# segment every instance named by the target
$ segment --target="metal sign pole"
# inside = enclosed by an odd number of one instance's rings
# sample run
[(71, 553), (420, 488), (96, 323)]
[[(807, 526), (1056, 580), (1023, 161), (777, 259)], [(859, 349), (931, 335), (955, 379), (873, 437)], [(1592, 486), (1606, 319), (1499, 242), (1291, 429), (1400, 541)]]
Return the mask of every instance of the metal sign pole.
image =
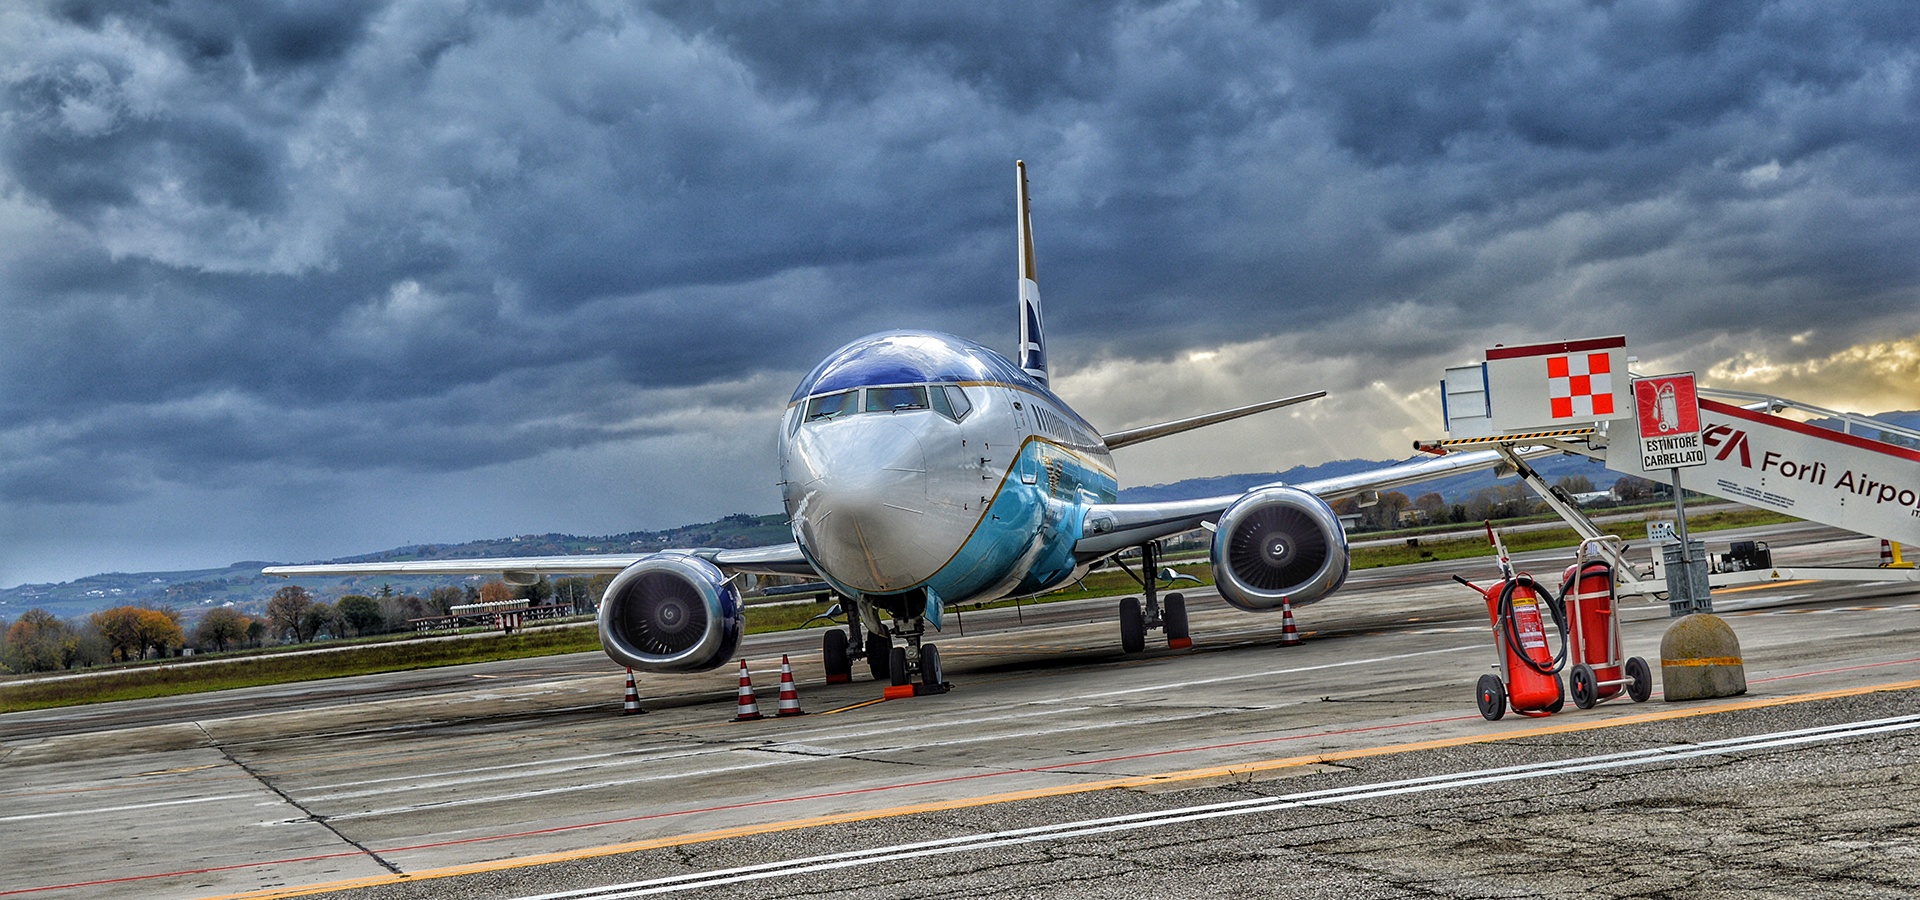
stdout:
[(1676, 512), (1676, 532), (1681, 545), (1681, 560), (1683, 564), (1691, 563), (1690, 549), (1683, 490), (1681, 484), (1680, 467), (1670, 469)]

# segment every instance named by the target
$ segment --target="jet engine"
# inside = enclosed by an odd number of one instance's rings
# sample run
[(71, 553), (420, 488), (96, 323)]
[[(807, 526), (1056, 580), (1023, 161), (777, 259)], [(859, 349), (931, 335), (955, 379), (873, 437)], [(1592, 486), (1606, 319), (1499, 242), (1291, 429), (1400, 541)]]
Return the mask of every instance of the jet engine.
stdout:
[(657, 672), (689, 672), (715, 668), (732, 657), (742, 636), (744, 619), (740, 597), (723, 573), (710, 562), (694, 556), (663, 554), (640, 560), (619, 573), (610, 583), (601, 601), (598, 619), (600, 640), (607, 654), (617, 662), (639, 670)]
[(1349, 552), (1344, 530), (1330, 506), (1315, 495), (1301, 489), (1281, 486), (1255, 490), (1235, 501), (1222, 513), (1213, 537), (1211, 556), (1217, 587), (1224, 600), (1246, 611), (1279, 609), (1283, 596), (1296, 605), (1310, 602), (1339, 588), (1349, 572)]

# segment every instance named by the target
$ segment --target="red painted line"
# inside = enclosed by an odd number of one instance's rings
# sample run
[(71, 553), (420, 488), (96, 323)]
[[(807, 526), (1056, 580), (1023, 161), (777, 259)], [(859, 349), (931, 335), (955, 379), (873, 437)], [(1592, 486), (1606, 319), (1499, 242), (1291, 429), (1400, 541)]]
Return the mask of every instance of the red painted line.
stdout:
[(161, 873), (128, 876), (90, 881), (0, 891), (0, 897), (47, 891), (126, 883), (153, 879), (188, 876), (223, 871), (359, 856), (366, 855), (356, 851), (266, 861), (215, 866)]
[[(1034, 767), (902, 783), (883, 786), (738, 803), (469, 838), (373, 849), (370, 854), (383, 855), (469, 844), (546, 835), (703, 813), (732, 811), (797, 802), (844, 797), (1018, 775), (1051, 772), (1199, 752), (1285, 743), (1309, 738), (1350, 735), (1477, 719), (1479, 714), (1440, 717), (1396, 723), (1222, 743)], [(96, 886), (367, 855), (359, 852), (343, 852), (256, 862), (225, 865), (82, 882), (0, 891), (0, 897), (56, 890)], [(1916, 663), (1920, 663), (1920, 656), (1904, 659), (1775, 676), (1749, 682), (1762, 683)]]
[(1879, 663), (1864, 664), (1817, 671), (1774, 676), (1754, 680), (1749, 683), (1763, 683), (1788, 680), (1818, 675), (1833, 674), (1904, 664), (1920, 663), (1920, 657), (1909, 658)]

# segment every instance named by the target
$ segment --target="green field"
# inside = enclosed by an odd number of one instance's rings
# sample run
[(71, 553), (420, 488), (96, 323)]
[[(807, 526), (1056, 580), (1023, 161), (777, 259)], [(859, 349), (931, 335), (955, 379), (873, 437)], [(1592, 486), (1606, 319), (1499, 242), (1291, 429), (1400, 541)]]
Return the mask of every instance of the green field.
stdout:
[[(490, 632), (434, 639), (392, 638), (360, 643), (277, 649), (282, 651), (176, 660), (66, 675), (0, 682), (0, 712), (174, 695), (179, 694), (599, 650), (600, 645), (592, 622), (526, 631), (508, 635)], [(1438, 540), (1405, 533), (1414, 542), (1354, 551), (1354, 569), (1492, 555), (1484, 538)], [(1073, 588), (1018, 602), (1033, 603), (1122, 595), (1140, 590), (1137, 582), (1119, 569), (1110, 568), (1092, 573)], [(826, 610), (828, 603), (747, 607), (748, 633), (794, 629)], [(1689, 516), (1689, 529), (1695, 532), (1795, 521), (1789, 517), (1756, 509)], [(1570, 546), (1578, 541), (1569, 527), (1511, 534), (1505, 541), (1511, 552)], [(1211, 569), (1203, 559), (1191, 562), (1171, 561), (1172, 568), (1211, 584)], [(326, 653), (284, 652), (324, 648)], [(1001, 601), (990, 606), (1011, 606), (1014, 601)]]

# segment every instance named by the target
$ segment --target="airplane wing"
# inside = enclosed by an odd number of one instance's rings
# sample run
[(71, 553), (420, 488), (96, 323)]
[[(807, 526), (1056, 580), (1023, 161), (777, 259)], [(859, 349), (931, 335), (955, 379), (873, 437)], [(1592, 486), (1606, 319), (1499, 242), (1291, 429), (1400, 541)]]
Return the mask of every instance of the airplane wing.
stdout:
[[(1198, 528), (1204, 523), (1216, 521), (1226, 509), (1248, 494), (1268, 487), (1288, 487), (1313, 494), (1326, 502), (1374, 490), (1383, 490), (1436, 478), (1495, 467), (1504, 462), (1496, 451), (1455, 452), (1442, 456), (1410, 460), (1386, 467), (1350, 475), (1289, 484), (1279, 483), (1259, 486), (1242, 493), (1180, 501), (1106, 504), (1089, 507), (1086, 534), (1075, 544), (1075, 556), (1086, 562), (1154, 539)], [(1522, 452), (1523, 457), (1539, 454)]]
[(665, 550), (648, 553), (391, 561), (383, 562), (274, 566), (263, 568), (263, 575), (289, 576), (432, 575), (452, 576), (471, 575), (497, 575), (511, 583), (529, 583), (544, 575), (579, 575), (616, 574), (641, 561), (657, 556), (687, 556), (703, 559), (724, 571), (763, 575), (817, 575), (795, 543), (754, 548)]

